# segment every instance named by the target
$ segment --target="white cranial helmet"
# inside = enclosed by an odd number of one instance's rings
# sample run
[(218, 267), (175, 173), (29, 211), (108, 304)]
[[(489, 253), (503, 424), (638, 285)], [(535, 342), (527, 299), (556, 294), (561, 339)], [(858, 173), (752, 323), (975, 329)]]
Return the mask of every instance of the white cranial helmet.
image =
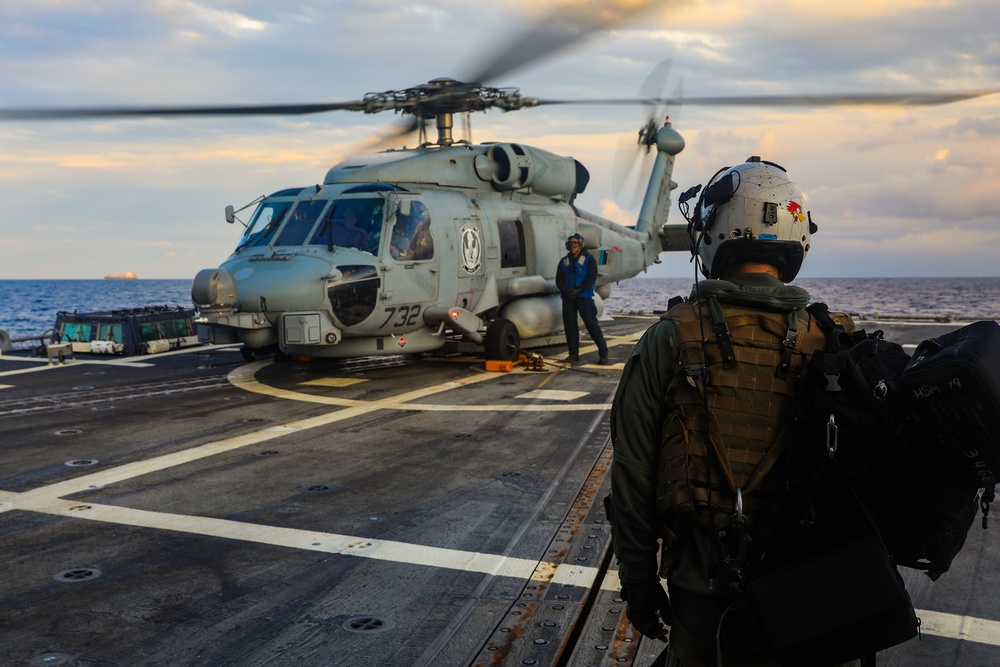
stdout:
[(721, 277), (729, 265), (747, 262), (767, 263), (778, 268), (780, 280), (787, 283), (795, 278), (810, 247), (810, 237), (817, 229), (804, 205), (802, 192), (781, 167), (754, 156), (742, 164), (721, 169), (703, 190), (689, 222), (688, 230), (694, 242), (691, 250), (700, 258), (702, 271), (708, 279)]

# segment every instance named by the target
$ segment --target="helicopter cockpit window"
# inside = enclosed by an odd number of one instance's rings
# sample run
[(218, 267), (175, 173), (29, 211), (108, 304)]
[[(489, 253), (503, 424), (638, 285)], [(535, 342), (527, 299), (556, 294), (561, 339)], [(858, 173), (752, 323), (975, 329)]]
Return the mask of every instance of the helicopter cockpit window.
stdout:
[(253, 218), (247, 226), (237, 248), (238, 250), (247, 247), (255, 247), (268, 245), (280, 226), (289, 210), (294, 202), (286, 201), (264, 201), (258, 208)]
[(369, 199), (337, 199), (307, 244), (346, 248), (353, 248), (374, 254), (378, 251), (383, 221), (384, 200), (380, 198)]
[(523, 228), (520, 220), (499, 220), (498, 225), (501, 249), (501, 268), (525, 267), (525, 244)]
[(409, 216), (397, 215), (396, 220), (392, 230), (390, 242), (390, 254), (393, 259), (400, 262), (406, 262), (432, 259), (434, 250), (430, 227), (430, 215), (425, 205), (418, 201), (411, 201)]
[(295, 246), (302, 245), (315, 224), (321, 213), (329, 203), (329, 199), (301, 200), (292, 212), (288, 221), (283, 227), (275, 245), (280, 246)]

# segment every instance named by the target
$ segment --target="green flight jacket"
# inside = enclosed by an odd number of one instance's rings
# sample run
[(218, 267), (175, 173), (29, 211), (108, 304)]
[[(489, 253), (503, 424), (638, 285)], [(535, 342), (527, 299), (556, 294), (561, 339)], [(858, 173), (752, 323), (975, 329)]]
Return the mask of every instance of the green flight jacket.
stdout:
[[(663, 319), (647, 330), (634, 349), (624, 368), (611, 412), (611, 431), (614, 447), (609, 505), (614, 551), (619, 561), (619, 574), (623, 579), (644, 580), (657, 574), (658, 539), (669, 532), (656, 511), (657, 480), (663, 439), (662, 428), (668, 408), (663, 401), (676, 368), (671, 341), (672, 320)], [(808, 292), (796, 286), (786, 285), (768, 274), (750, 273), (733, 276), (729, 281), (711, 280), (699, 282), (691, 296), (714, 294), (721, 304), (735, 304), (770, 311), (789, 311), (804, 308), (809, 302)], [(706, 576), (707, 563), (721, 559), (712, 532), (686, 522), (679, 522), (680, 535), (671, 534), (667, 540), (671, 545), (671, 583), (697, 593), (723, 593), (727, 588), (720, 575), (713, 590)]]

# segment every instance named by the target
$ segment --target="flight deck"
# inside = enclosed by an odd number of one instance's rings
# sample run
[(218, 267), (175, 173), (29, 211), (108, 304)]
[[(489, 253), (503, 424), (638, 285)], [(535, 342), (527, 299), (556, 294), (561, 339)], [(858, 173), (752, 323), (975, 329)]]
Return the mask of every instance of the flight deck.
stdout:
[[(607, 417), (623, 362), (653, 316), (618, 316), (602, 325), (611, 350), (611, 366), (598, 366), (595, 348), (585, 340), (580, 364), (565, 363), (565, 347), (543, 348), (540, 370), (518, 365), (510, 372), (485, 372), (483, 356), (402, 356), (348, 360), (244, 360), (236, 346), (201, 347), (153, 356), (107, 359), (79, 355), (62, 365), (22, 356), (0, 355), (0, 551), (7, 572), (0, 586), (0, 665), (157, 665), (371, 665), (648, 665), (663, 646), (635, 633), (626, 622), (602, 504), (612, 453)], [(982, 531), (977, 519), (962, 553), (938, 583), (913, 570), (901, 570), (922, 621), (922, 637), (878, 655), (880, 665), (992, 665), (1000, 661), (1000, 611), (988, 593), (998, 581), (998, 525)], [(882, 328), (889, 339), (912, 345), (960, 324), (863, 322), (865, 329)]]

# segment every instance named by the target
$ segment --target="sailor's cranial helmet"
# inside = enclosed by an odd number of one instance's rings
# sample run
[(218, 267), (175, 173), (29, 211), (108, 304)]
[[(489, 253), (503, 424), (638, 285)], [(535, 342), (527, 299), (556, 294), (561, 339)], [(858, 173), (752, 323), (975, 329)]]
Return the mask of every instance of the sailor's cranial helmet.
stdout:
[(720, 169), (703, 190), (689, 221), (688, 231), (693, 241), (692, 251), (700, 258), (702, 272), (709, 278), (720, 278), (729, 266), (747, 262), (765, 263), (777, 267), (781, 281), (789, 282), (795, 278), (810, 247), (811, 235), (818, 230), (806, 209), (803, 193), (782, 167), (754, 156), (741, 165)]

